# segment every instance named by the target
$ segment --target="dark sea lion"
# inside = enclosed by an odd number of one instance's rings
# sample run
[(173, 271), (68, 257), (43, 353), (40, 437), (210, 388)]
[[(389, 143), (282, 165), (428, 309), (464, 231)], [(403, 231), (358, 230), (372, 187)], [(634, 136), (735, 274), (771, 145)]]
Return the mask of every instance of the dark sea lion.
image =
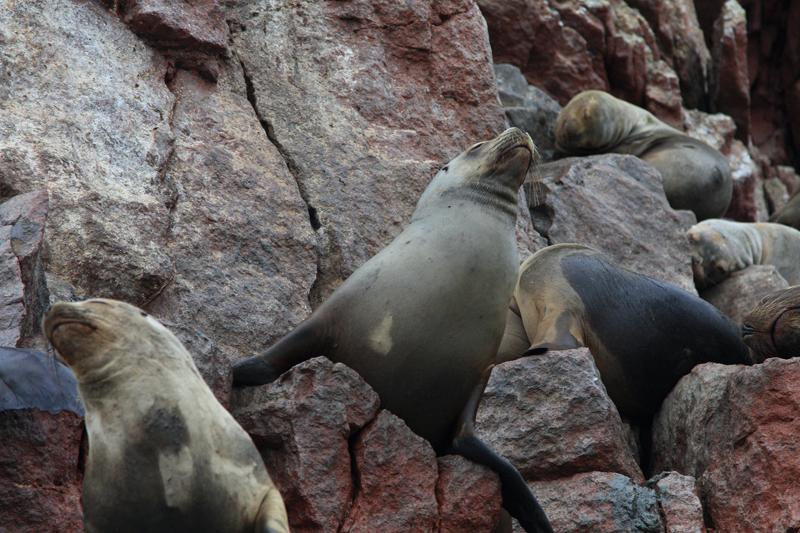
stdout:
[[(649, 420), (677, 381), (697, 364), (708, 362), (735, 364), (750, 364), (747, 348), (739, 337), (739, 327), (710, 304), (678, 287), (617, 266), (597, 250), (577, 244), (560, 244), (541, 249), (521, 265), (513, 302), (519, 314), (512, 312), (502, 350), (498, 354), (498, 361), (514, 359), (525, 353), (538, 353), (544, 350), (560, 350), (584, 346), (589, 348), (609, 395), (622, 415), (637, 421)], [(526, 336), (520, 340), (519, 329), (520, 322)], [(520, 347), (526, 343), (528, 352), (521, 352)]]
[(769, 220), (773, 222), (789, 226), (800, 230), (800, 191), (799, 191), (793, 195), (783, 207), (772, 215)]
[(770, 357), (790, 358), (800, 356), (800, 286), (795, 286), (777, 291), (763, 298), (743, 319), (742, 332), (743, 341), (751, 348), (755, 362), (761, 362)]
[(43, 325), (44, 332), (77, 378), (78, 389), (85, 408), (89, 448), (83, 485), (84, 524), (87, 532), (253, 532), (288, 533), (288, 523), (282, 498), (268, 475), (262, 459), (249, 436), (215, 398), (197, 370), (190, 355), (172, 333), (146, 313), (130, 305), (112, 300), (95, 299), (79, 303), (58, 303), (48, 312)]
[(699, 288), (706, 288), (717, 284), (735, 272), (753, 265), (773, 265), (789, 284), (800, 284), (800, 231), (781, 224), (769, 223), (748, 223), (717, 219), (709, 219), (692, 226), (687, 233), (692, 251), (692, 266), (695, 284)]
[(556, 149), (562, 153), (572, 155), (587, 155), (613, 152), (634, 155), (653, 165), (662, 175), (665, 194), (673, 209), (687, 209), (694, 212), (698, 220), (722, 216), (726, 212), (732, 196), (733, 184), (729, 167), (724, 156), (714, 148), (667, 125), (647, 111), (601, 91), (591, 90), (579, 93), (561, 110), (556, 125)]
[(438, 454), (457, 453), (496, 470), (502, 481), (504, 506), (527, 531), (552, 531), (546, 518), (518, 471), (474, 436), (471, 423), (503, 333), (506, 309), (515, 283), (518, 261), (515, 236), (518, 190), (534, 160), (535, 148), (529, 136), (513, 127), (490, 141), (479, 143), (456, 157), (438, 172), (420, 198), (410, 223), (390, 244), (359, 268), (304, 322), (262, 354), (234, 365), (234, 383), (240, 386), (268, 383), (297, 363), (319, 354), (354, 368), (379, 394), (382, 406), (402, 418), (414, 432), (429, 440)]

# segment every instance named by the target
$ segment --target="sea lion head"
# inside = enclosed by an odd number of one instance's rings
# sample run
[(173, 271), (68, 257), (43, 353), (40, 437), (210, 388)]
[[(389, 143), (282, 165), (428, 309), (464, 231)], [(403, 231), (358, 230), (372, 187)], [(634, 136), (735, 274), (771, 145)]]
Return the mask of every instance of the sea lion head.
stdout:
[(52, 306), (43, 321), (43, 331), (61, 357), (71, 368), (81, 382), (98, 380), (112, 372), (112, 367), (127, 363), (138, 364), (151, 353), (178, 353), (174, 345), (181, 346), (176, 338), (162, 325), (142, 310), (123, 302), (106, 299), (92, 299), (81, 302), (59, 302)]
[(532, 140), (528, 134), (517, 128), (509, 128), (493, 139), (476, 143), (450, 161), (439, 170), (422, 195), (417, 205), (417, 214), (432, 204), (439, 205), (457, 198), (474, 200), (485, 205), (503, 205), (504, 210), (516, 213), (517, 191), (524, 181), (530, 169), (539, 159), (538, 153)]
[(731, 242), (720, 232), (708, 225), (701, 223), (691, 227), (688, 231), (687, 235), (692, 252), (692, 268), (695, 285), (700, 290), (717, 284), (724, 280), (730, 273), (739, 269), (736, 263), (737, 254), (733, 248)]
[(617, 138), (614, 134), (618, 120), (619, 111), (611, 103), (613, 97), (601, 91), (584, 91), (572, 98), (559, 114), (556, 124), (555, 133), (557, 150), (564, 153), (584, 155), (594, 153), (614, 145)]
[(779, 357), (788, 358), (800, 355), (800, 286), (794, 286), (789, 288), (780, 290), (766, 296), (744, 317), (742, 325), (742, 337), (744, 341), (752, 351), (756, 362), (760, 362), (771, 357)]

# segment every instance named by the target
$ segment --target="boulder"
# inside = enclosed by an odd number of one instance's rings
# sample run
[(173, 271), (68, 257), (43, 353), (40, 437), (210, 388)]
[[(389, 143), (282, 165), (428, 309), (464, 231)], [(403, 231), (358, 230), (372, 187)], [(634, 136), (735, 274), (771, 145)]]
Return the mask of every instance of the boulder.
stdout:
[(436, 495), (439, 506), (440, 521), (438, 528), (439, 533), (458, 533), (468, 531), (491, 531), (498, 522), (501, 511), (501, 502), (500, 483), (497, 474), (485, 467), (474, 463), (460, 456), (446, 456), (438, 458), (438, 468), (439, 476), (436, 487)]
[(789, 286), (788, 282), (784, 279), (772, 265), (754, 265), (739, 271), (735, 272), (720, 283), (701, 292), (700, 296), (739, 324), (747, 313), (748, 314), (763, 297), (772, 292)]
[(642, 473), (628, 445), (627, 432), (614, 405), (608, 396), (588, 349), (582, 349), (555, 351), (539, 356), (527, 357), (496, 366), (482, 398), (476, 419), (477, 434), (490, 446), (516, 466), (528, 481), (566, 477), (576, 473), (602, 470), (621, 473), (637, 481), (643, 481)]
[(771, 215), (781, 210), (786, 204), (790, 197), (786, 186), (776, 175), (764, 180), (763, 184), (764, 192), (767, 203), (768, 210)]
[(444, 163), (475, 142), (490, 138), (504, 129), (505, 121), (497, 96), (486, 25), (476, 4), (472, 0), (399, 2), (392, 0), (343, 2), (283, 1), (272, 4), (255, 5), (245, 2), (230, 9), (233, 48), (244, 69), (249, 98), (269, 136), (285, 160), (306, 203), (318, 246), (317, 278), (311, 292), (311, 304), (316, 306), (341, 282), (402, 230), (429, 180)]
[(663, 533), (664, 528), (655, 491), (636, 483), (622, 474), (603, 472), (588, 472), (561, 479), (531, 483), (531, 487), (551, 522), (554, 531), (561, 533), (618, 532), (633, 533)]
[(675, 211), (669, 205), (664, 194), (660, 174), (649, 164), (633, 156), (612, 154), (565, 159), (539, 166), (535, 181), (526, 183), (526, 192), (535, 229), (552, 244), (571, 242), (584, 244), (603, 251), (623, 267), (669, 282), (695, 293), (692, 275), (689, 245), (684, 233), (695, 221), (693, 214), (687, 211)]
[(498, 64), (494, 66), (500, 100), (510, 125), (515, 126), (529, 133), (535, 144), (543, 162), (553, 159), (555, 148), (555, 126), (561, 107), (556, 101), (539, 88), (528, 84), (521, 72), (516, 66), (508, 64)]
[[(351, 470), (350, 439), (377, 414), (379, 403), (377, 395), (356, 372), (341, 364), (334, 364), (324, 357), (318, 357), (298, 365), (275, 382), (265, 386), (234, 390), (231, 412), (251, 437), (261, 452), (270, 475), (284, 498), (292, 531), (305, 532), (338, 532), (357, 489)], [(435, 459), (432, 473), (435, 480)]]
[(9, 531), (30, 532), (52, 531), (83, 532), (81, 501), (82, 466), (80, 462), (83, 427), (83, 408), (78, 398), (76, 380), (68, 368), (46, 354), (36, 351), (0, 347), (0, 441), (4, 444), (0, 449), (0, 515), (2, 519), (2, 529)]
[(727, 0), (714, 25), (712, 54), (713, 56), (710, 80), (710, 106), (712, 111), (726, 114), (732, 117), (737, 126), (736, 137), (747, 144), (750, 137), (750, 79), (748, 74), (747, 53), (747, 23), (745, 11), (736, 0)]
[(48, 208), (48, 196), (45, 189), (17, 195), (0, 204), (0, 293), (2, 300), (0, 311), (0, 321), (3, 325), (0, 331), (0, 346), (45, 346), (40, 331), (40, 322), (49, 298), (42, 265), (41, 253)]
[(433, 449), (428, 442), (416, 435), (396, 416), (385, 410), (381, 410), (377, 417), (358, 436), (353, 446), (354, 468), (359, 482), (351, 510), (343, 527), (344, 531), (356, 533), (369, 533), (378, 531), (390, 533), (399, 533), (411, 531), (433, 531), (436, 527), (438, 510), (435, 490), (437, 481), (437, 461)]
[(703, 510), (696, 485), (696, 480), (690, 476), (683, 475), (677, 472), (663, 472), (647, 481), (647, 486), (655, 490), (664, 526), (665, 533), (705, 533)]
[(793, 167), (787, 166), (776, 166), (775, 168), (777, 177), (786, 187), (790, 197), (800, 191), (800, 177)]
[(664, 403), (653, 424), (653, 461), (656, 471), (668, 469), (694, 476), (697, 480), (707, 516), (717, 531), (787, 531), (800, 527), (800, 496), (797, 435), (800, 430), (800, 419), (796, 415), (800, 406), (800, 359), (769, 359), (764, 363), (752, 366), (725, 366), (714, 364), (699, 365), (680, 381)]

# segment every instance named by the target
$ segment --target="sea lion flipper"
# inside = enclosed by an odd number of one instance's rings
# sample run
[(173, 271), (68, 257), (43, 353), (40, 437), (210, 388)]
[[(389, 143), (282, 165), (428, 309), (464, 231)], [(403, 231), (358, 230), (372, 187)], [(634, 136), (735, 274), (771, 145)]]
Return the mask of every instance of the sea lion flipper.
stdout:
[(564, 350), (578, 348), (585, 345), (582, 338), (580, 324), (570, 311), (565, 310), (559, 313), (546, 313), (544, 317), (538, 326), (531, 345), (525, 355), (541, 354), (549, 350)]
[(254, 530), (254, 533), (289, 533), (288, 519), (283, 501), (277, 489), (273, 488), (267, 494), (262, 502), (256, 517)]
[(238, 386), (251, 386), (262, 385), (273, 381), (290, 368), (312, 357), (325, 354), (320, 353), (322, 342), (320, 335), (318, 335), (313, 321), (309, 319), (282, 338), (261, 355), (251, 357), (238, 362), (233, 365), (233, 385)]
[(520, 316), (519, 311), (515, 311), (513, 306), (510, 306), (507, 311), (505, 330), (495, 360), (495, 364), (499, 364), (505, 362), (517, 359), (524, 355), (530, 344), (523, 322)]
[(476, 436), (474, 432), (474, 421), (481, 396), (491, 373), (492, 365), (485, 370), (481, 380), (474, 389), (459, 419), (450, 452), (460, 455), (474, 462), (486, 466), (496, 472), (500, 478), (503, 506), (509, 514), (515, 518), (527, 533), (554, 533), (547, 517), (522, 476), (510, 462), (498, 454)]

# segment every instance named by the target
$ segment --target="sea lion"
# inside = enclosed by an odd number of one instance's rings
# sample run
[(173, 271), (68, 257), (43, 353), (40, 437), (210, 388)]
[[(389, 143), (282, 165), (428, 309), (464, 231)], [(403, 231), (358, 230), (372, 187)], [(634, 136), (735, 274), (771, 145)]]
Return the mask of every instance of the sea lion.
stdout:
[(743, 341), (752, 349), (753, 359), (757, 362), (761, 362), (770, 357), (790, 358), (800, 356), (800, 286), (795, 286), (776, 291), (763, 298), (743, 319), (742, 332)]
[[(678, 287), (615, 265), (601, 252), (580, 244), (558, 244), (538, 251), (521, 265), (512, 305), (517, 312), (512, 312), (502, 350), (497, 354), (499, 362), (546, 350), (561, 350), (584, 346), (589, 348), (609, 395), (622, 415), (637, 421), (648, 421), (677, 381), (696, 365), (705, 362), (749, 364), (747, 347), (739, 339), (739, 327), (710, 304)], [(519, 341), (520, 322), (527, 338)], [(527, 351), (520, 351), (523, 344), (528, 344)]]
[(695, 284), (699, 288), (706, 288), (717, 284), (734, 272), (752, 265), (773, 265), (790, 285), (800, 284), (800, 231), (781, 224), (769, 223), (748, 223), (717, 219), (709, 219), (692, 226), (687, 233), (692, 251), (692, 266)]
[(592, 90), (579, 93), (560, 111), (556, 126), (556, 147), (559, 152), (571, 155), (587, 155), (613, 152), (634, 155), (653, 165), (662, 175), (664, 191), (671, 206), (675, 209), (687, 209), (694, 212), (698, 220), (722, 216), (726, 212), (732, 196), (733, 182), (727, 161), (721, 153), (702, 141), (693, 138), (662, 122), (647, 111), (602, 91)]
[(190, 355), (172, 333), (140, 309), (116, 300), (95, 299), (77, 303), (56, 303), (46, 315), (43, 325), (45, 334), (77, 378), (79, 393), (85, 407), (89, 448), (83, 485), (84, 528), (89, 532), (241, 532), (288, 533), (288, 523), (282, 498), (268, 475), (262, 459), (249, 436), (216, 399), (197, 370)]
[(354, 368), (380, 396), (382, 406), (402, 418), (412, 430), (429, 441), (438, 454), (457, 453), (495, 470), (501, 478), (504, 506), (527, 531), (551, 531), (548, 521), (517, 469), (475, 437), (471, 423), (503, 333), (506, 309), (515, 283), (518, 260), (515, 236), (518, 190), (534, 160), (535, 148), (528, 134), (512, 127), (490, 141), (478, 143), (453, 159), (439, 171), (422, 194), (409, 224), (390, 244), (355, 271), (312, 315), (268, 350), (234, 365), (234, 384), (255, 385), (270, 382), (292, 366), (313, 356), (323, 355)]
[(800, 191), (799, 191), (793, 195), (784, 206), (773, 214), (770, 218), (770, 222), (774, 222), (792, 227), (796, 229), (800, 229)]

